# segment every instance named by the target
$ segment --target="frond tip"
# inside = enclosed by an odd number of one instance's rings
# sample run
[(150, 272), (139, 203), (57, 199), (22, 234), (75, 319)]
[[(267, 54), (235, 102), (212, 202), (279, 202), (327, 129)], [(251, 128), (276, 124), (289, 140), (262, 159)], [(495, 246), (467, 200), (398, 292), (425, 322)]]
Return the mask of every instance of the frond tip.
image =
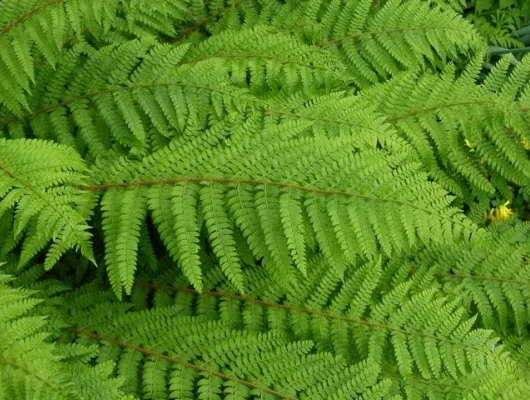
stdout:
[(37, 140), (10, 140), (0, 139), (0, 216), (9, 213), (12, 217), (12, 223), (0, 228), (4, 232), (11, 232), (15, 243), (22, 242), (19, 265), (24, 266), (51, 241), (51, 246), (47, 253), (45, 264), (46, 268), (51, 268), (68, 249), (76, 249), (95, 263), (90, 240), (91, 236), (87, 221), (88, 215), (80, 210), (85, 202), (91, 200), (76, 187), (86, 183), (86, 168), (80, 156), (70, 148), (48, 142)]

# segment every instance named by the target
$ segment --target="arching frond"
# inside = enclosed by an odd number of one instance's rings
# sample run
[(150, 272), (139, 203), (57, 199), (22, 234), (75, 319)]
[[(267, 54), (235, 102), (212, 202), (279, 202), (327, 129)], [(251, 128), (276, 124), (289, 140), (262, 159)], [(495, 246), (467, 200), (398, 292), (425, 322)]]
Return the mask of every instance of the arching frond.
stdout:
[[(527, 261), (530, 248), (528, 224), (513, 224), (494, 224), (489, 230), (492, 234), (490, 240), (479, 241), (465, 244), (461, 243), (442, 247), (428, 247), (416, 253), (406, 262), (394, 260), (388, 270), (398, 271), (401, 276), (408, 274), (429, 275), (428, 269), (441, 284), (441, 289), (449, 295), (461, 297), (464, 304), (469, 308), (470, 312), (477, 313), (480, 318), (479, 323), (488, 329), (496, 328), (504, 335), (513, 332), (519, 335), (526, 335), (530, 321), (527, 306), (530, 293), (530, 268)], [(430, 284), (427, 279), (424, 283), (428, 288)]]
[(36, 312), (36, 307), (43, 299), (34, 298), (29, 290), (9, 287), (9, 281), (13, 279), (1, 274), (0, 279), (0, 304), (2, 308), (0, 315), (0, 397), (6, 399), (64, 400), (71, 399), (128, 399), (120, 389), (120, 380), (108, 377), (112, 371), (112, 363), (101, 363), (95, 367), (90, 367), (87, 362), (94, 356), (95, 347), (73, 345), (65, 346), (50, 343), (51, 333), (47, 328), (46, 317)]
[(65, 147), (42, 141), (14, 140), (0, 139), (0, 215), (6, 215), (6, 223), (0, 228), (4, 232), (10, 232), (16, 242), (22, 242), (19, 265), (24, 266), (39, 252), (52, 241), (51, 247), (47, 251), (45, 264), (48, 269), (57, 263), (60, 258), (67, 250), (75, 248), (90, 260), (94, 261), (90, 240), (91, 234), (86, 220), (89, 214), (82, 210), (84, 204), (91, 203), (91, 198), (75, 187), (86, 182), (86, 167), (76, 152)]
[[(158, 302), (158, 292), (166, 292), (174, 300), (168, 305), (160, 305), (148, 310), (130, 312), (124, 315), (112, 310), (112, 302), (101, 302), (97, 305), (89, 299), (96, 294), (96, 288), (87, 288), (72, 296), (68, 303), (84, 303), (84, 310), (72, 314), (70, 321), (82, 344), (97, 343), (105, 349), (98, 362), (111, 360), (124, 367), (117, 372), (128, 381), (131, 393), (160, 398), (208, 398), (236, 390), (242, 400), (259, 394), (271, 399), (318, 398), (354, 398), (358, 396), (377, 399), (400, 393), (408, 397), (415, 392), (428, 393), (431, 398), (445, 398), (448, 389), (460, 391), (462, 398), (479, 398), (485, 394), (500, 393), (514, 400), (528, 388), (520, 372), (487, 332), (471, 330), (471, 323), (462, 319), (462, 312), (456, 310), (453, 303), (446, 303), (432, 292), (408, 297), (406, 287), (399, 287), (377, 300), (371, 290), (355, 293), (359, 285), (354, 276), (341, 284), (321, 267), (306, 283), (320, 281), (313, 293), (303, 284), (290, 295), (268, 286), (268, 294), (255, 292), (247, 296), (233, 295), (217, 291), (204, 293), (193, 300), (198, 292), (157, 284), (141, 284), (138, 289), (144, 296), (147, 290), (155, 290), (154, 301)], [(428, 297), (437, 311), (435, 318), (428, 308), (420, 315), (409, 314), (417, 301), (424, 302)], [(186, 303), (185, 312), (197, 312), (197, 317), (178, 317)], [(358, 272), (369, 274), (375, 272), (371, 266)], [(278, 295), (287, 296), (287, 300), (268, 300)], [(424, 362), (406, 362), (424, 356)], [(135, 380), (141, 370), (143, 379), (140, 383)], [(314, 336), (314, 344), (307, 340), (307, 336)], [(362, 314), (372, 316), (366, 321)], [(331, 354), (342, 354), (337, 359)], [(392, 313), (394, 307), (401, 311)], [(510, 390), (505, 390), (509, 380)]]
[[(324, 259), (311, 257), (308, 278), (298, 277), (299, 286), (282, 289), (272, 281), (258, 268), (246, 272), (250, 287), (246, 296), (234, 293), (234, 286), (220, 275), (217, 269), (209, 270), (206, 290), (201, 293), (178, 284), (138, 281), (133, 295), (133, 302), (142, 310), (148, 298), (155, 307), (178, 307), (185, 314), (221, 321), (236, 329), (258, 332), (280, 331), (297, 340), (313, 339), (319, 352), (331, 352), (344, 358), (347, 362), (357, 364), (365, 361), (376, 361), (381, 367), (379, 379), (391, 379), (393, 390), (407, 398), (415, 398), (414, 393), (428, 394), (432, 398), (444, 398), (448, 390), (459, 392), (461, 397), (479, 398), (492, 390), (501, 393), (506, 388), (501, 383), (513, 373), (522, 377), (515, 364), (505, 364), (505, 359), (495, 354), (503, 348), (487, 331), (472, 330), (473, 320), (468, 320), (464, 309), (458, 306), (458, 301), (449, 301), (437, 294), (436, 289), (414, 290), (412, 280), (391, 287), (384, 279), (381, 261), (349, 268), (345, 278), (338, 279)], [(516, 398), (525, 390), (523, 381), (514, 381), (513, 393), (507, 395)], [(498, 380), (484, 371), (494, 368), (503, 378)], [(167, 278), (174, 281), (173, 275), (168, 273)]]
[[(386, 121), (395, 127), (415, 149), (419, 157), (428, 170), (431, 177), (472, 207), (472, 216), (479, 220), (490, 207), (490, 201), (496, 198), (512, 200), (514, 193), (511, 184), (526, 188), (530, 181), (530, 164), (523, 142), (528, 133), (514, 112), (515, 104), (507, 106), (509, 99), (502, 93), (496, 93), (495, 70), (485, 82), (483, 88), (476, 85), (472, 76), (465, 75), (455, 80), (452, 72), (442, 76), (412, 73), (402, 75), (382, 85), (373, 87), (364, 93), (365, 99), (378, 102), (380, 111), (388, 116)], [(510, 86), (505, 85), (507, 94)]]
[[(392, 154), (374, 149), (352, 137), (304, 137), (303, 133), (311, 126), (310, 122), (287, 121), (251, 130), (261, 132), (249, 137), (231, 138), (229, 147), (223, 144), (232, 125), (222, 123), (190, 141), (179, 140), (137, 164), (123, 161), (99, 166), (94, 173), (95, 184), (81, 189), (103, 193), (104, 226), (111, 280), (117, 284), (117, 277), (124, 273), (118, 259), (118, 247), (138, 241), (138, 234), (124, 223), (140, 224), (145, 201), (164, 242), (174, 257), (197, 283), (199, 263), (197, 235), (204, 220), (210, 243), (223, 269), (239, 289), (243, 291), (240, 260), (235, 243), (237, 230), (242, 233), (256, 259), (262, 259), (266, 268), (286, 282), (291, 280), (291, 264), (303, 271), (306, 236), (305, 229), (310, 229), (319, 247), (338, 275), (358, 256), (372, 258), (381, 251), (389, 256), (418, 242), (447, 241), (481, 232), (449, 206), (451, 199), (440, 197), (442, 193), (438, 187), (428, 183), (414, 161), (407, 161), (404, 154)], [(123, 207), (128, 198), (134, 198), (134, 207)], [(179, 209), (185, 205), (187, 210), (185, 215)], [(132, 280), (125, 287), (130, 292)]]
[[(372, 0), (334, 1), (308, 0), (287, 3), (281, 7), (272, 1), (262, 8), (262, 19), (281, 30), (292, 31), (307, 42), (330, 50), (340, 58), (359, 87), (365, 87), (387, 78), (403, 70), (421, 66), (425, 68), (442, 68), (446, 61), (457, 59), (459, 54), (484, 51), (484, 44), (476, 35), (471, 25), (450, 9), (443, 10), (429, 7), (428, 3), (420, 0), (408, 1), (398, 0), (386, 1), (382, 8), (372, 7)], [(239, 17), (241, 9), (233, 7), (212, 29), (216, 34), (223, 30), (233, 29), (242, 25)]]

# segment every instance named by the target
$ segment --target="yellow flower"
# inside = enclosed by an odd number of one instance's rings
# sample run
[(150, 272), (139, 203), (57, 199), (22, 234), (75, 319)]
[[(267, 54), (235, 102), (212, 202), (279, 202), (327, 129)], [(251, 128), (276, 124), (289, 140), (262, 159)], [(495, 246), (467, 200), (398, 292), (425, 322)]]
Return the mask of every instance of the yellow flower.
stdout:
[(509, 218), (513, 213), (512, 209), (507, 208), (508, 204), (510, 204), (510, 201), (506, 201), (502, 206), (497, 207), (497, 220), (504, 220), (509, 219)]
[(465, 139), (465, 144), (469, 149), (470, 147), (470, 152), (475, 152), (475, 149), (471, 142), (467, 139)]
[(510, 217), (513, 213), (513, 211), (507, 207), (510, 203), (510, 201), (506, 201), (505, 203), (495, 208), (490, 209), (489, 212), (485, 213), (483, 220), (485, 222), (489, 219), (492, 223), (497, 221), (506, 220), (510, 218)]
[(530, 144), (528, 140), (528, 139), (525, 138), (522, 142), (523, 144), (523, 148), (526, 150), (530, 150)]

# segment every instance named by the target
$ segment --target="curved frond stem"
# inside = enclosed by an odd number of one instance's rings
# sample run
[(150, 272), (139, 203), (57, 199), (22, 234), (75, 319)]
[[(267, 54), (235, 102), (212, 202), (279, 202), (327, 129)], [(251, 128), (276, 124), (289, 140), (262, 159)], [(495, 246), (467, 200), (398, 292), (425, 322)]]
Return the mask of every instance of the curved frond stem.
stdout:
[(473, 101), (466, 101), (445, 103), (421, 109), (408, 112), (400, 115), (396, 115), (390, 116), (385, 119), (385, 122), (392, 122), (410, 117), (424, 114), (443, 109), (461, 106), (474, 105), (482, 105), (492, 103), (486, 100), (475, 100)]
[[(121, 92), (131, 92), (136, 90), (156, 88), (157, 87), (184, 87), (198, 89), (208, 90), (226, 95), (233, 95), (233, 94), (218, 89), (200, 85), (194, 85), (177, 82), (161, 82), (163, 83), (143, 84), (116, 87), (87, 93), (77, 96), (73, 96), (59, 103), (46, 107), (44, 107), (33, 112), (29, 112), (23, 115), (23, 118), (28, 119), (32, 119), (41, 114), (50, 113), (58, 108), (76, 103), (77, 101), (90, 99), (105, 94), (109, 94)], [(19, 120), (15, 118), (14, 119), (4, 120), (0, 120), (0, 127), (2, 127)]]
[(271, 301), (261, 300), (245, 295), (239, 295), (223, 292), (204, 290), (200, 293), (192, 288), (164, 284), (136, 281), (134, 286), (166, 291), (190, 293), (196, 295), (207, 296), (232, 300), (239, 301), (272, 309), (279, 309), (296, 312), (297, 313), (315, 316), (326, 319), (343, 321), (357, 325), (380, 329), (391, 332), (401, 333), (401, 334), (426, 338), (458, 346), (461, 346), (483, 352), (483, 349), (471, 346), (463, 346), (462, 343), (445, 338), (417, 331), (401, 328), (368, 320), (364, 320), (332, 313), (319, 311), (314, 309), (304, 308), (288, 304), (279, 304)]
[(316, 44), (319, 46), (327, 46), (336, 44), (344, 41), (351, 40), (353, 41), (360, 40), (365, 37), (369, 37), (383, 35), (390, 35), (394, 33), (403, 32), (410, 32), (440, 30), (447, 30), (458, 31), (464, 33), (468, 33), (468, 31), (461, 29), (457, 29), (453, 27), (445, 27), (431, 26), (427, 27), (417, 26), (413, 26), (411, 27), (402, 27), (394, 29), (386, 30), (380, 30), (368, 31), (350, 35), (348, 35), (327, 41)]
[[(409, 202), (394, 199), (384, 198), (368, 195), (331, 189), (321, 189), (278, 181), (274, 181), (255, 179), (243, 179), (229, 178), (209, 177), (205, 176), (203, 177), (179, 177), (168, 179), (158, 179), (143, 181), (137, 181), (110, 183), (106, 183), (95, 185), (87, 185), (77, 187), (81, 190), (86, 191), (103, 191), (115, 188), (123, 188), (141, 186), (151, 186), (184, 182), (192, 183), (209, 184), (213, 183), (258, 186), (268, 185), (280, 188), (285, 188), (307, 193), (329, 196), (336, 195), (347, 198), (358, 198), (378, 202), (391, 203), (409, 207), (416, 210), (447, 220), (468, 230), (469, 226), (458, 221), (438, 214), (428, 209)], [(475, 229), (473, 233), (479, 232)]]
[(292, 65), (302, 67), (310, 68), (323, 71), (325, 72), (329, 72), (329, 69), (313, 65), (314, 64), (310, 62), (306, 63), (298, 62), (287, 59), (272, 56), (268, 55), (254, 54), (213, 54), (208, 56), (198, 57), (180, 62), (179, 65), (191, 65), (199, 63), (203, 61), (216, 59), (225, 60), (233, 59), (240, 60), (260, 60), (275, 61), (283, 63), (285, 65)]
[(19, 24), (24, 22), (26, 20), (31, 16), (41, 11), (41, 10), (59, 3), (63, 0), (49, 0), (49, 1), (42, 3), (36, 5), (35, 7), (19, 17), (18, 19), (6, 25), (3, 30), (0, 31), (0, 37), (5, 35), (13, 29)]
[(297, 113), (273, 109), (266, 109), (264, 113), (280, 115), (287, 117), (291, 117), (295, 119), (301, 119), (309, 121), (329, 123), (339, 125), (361, 128), (367, 129), (377, 133), (379, 133), (379, 131), (370, 126), (356, 123), (353, 123), (348, 121), (335, 119), (331, 118), (319, 117), (310, 116)]
[(270, 394), (282, 399), (291, 400), (296, 400), (298, 399), (281, 392), (261, 386), (255, 383), (241, 379), (231, 375), (222, 373), (191, 363), (182, 360), (175, 357), (155, 352), (143, 347), (132, 344), (126, 341), (107, 336), (78, 327), (67, 328), (77, 334), (86, 336), (93, 339), (113, 344), (124, 349), (129, 349), (140, 353), (146, 356), (152, 357), (156, 359), (164, 360), (168, 362), (212, 376), (215, 376), (224, 380), (234, 382), (262, 392)]

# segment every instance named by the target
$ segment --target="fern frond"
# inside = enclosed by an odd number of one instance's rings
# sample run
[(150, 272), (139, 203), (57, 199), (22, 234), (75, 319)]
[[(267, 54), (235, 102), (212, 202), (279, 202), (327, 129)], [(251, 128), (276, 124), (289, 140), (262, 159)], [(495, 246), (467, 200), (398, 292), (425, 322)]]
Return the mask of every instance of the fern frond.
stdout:
[(510, 184), (527, 188), (530, 178), (530, 162), (521, 141), (527, 135), (515, 117), (513, 99), (507, 99), (503, 94), (491, 93), (497, 79), (494, 74), (490, 75), (482, 88), (476, 85), (472, 76), (465, 76), (455, 79), (452, 72), (440, 77), (435, 75), (410, 73), (368, 90), (364, 95), (366, 100), (380, 103), (379, 111), (387, 115), (387, 121), (403, 134), (429, 172), (430, 176), (472, 208), (472, 216), (478, 221), (490, 206), (489, 202), (497, 197), (511, 200), (514, 194)]
[(347, 72), (340, 61), (327, 51), (305, 44), (288, 33), (278, 32), (268, 27), (259, 25), (249, 29), (244, 29), (237, 31), (224, 31), (200, 43), (191, 49), (186, 58), (185, 64), (211, 63), (215, 61), (216, 68), (225, 68), (231, 82), (237, 86), (250, 87), (253, 93), (260, 94), (267, 90), (282, 90), (289, 93), (308, 88), (320, 86), (329, 90), (342, 84), (348, 84), (350, 79)]
[[(338, 274), (358, 256), (372, 258), (381, 250), (389, 255), (420, 242), (451, 241), (458, 237), (468, 237), (473, 233), (480, 235), (480, 231), (449, 206), (451, 200), (437, 187), (429, 184), (415, 162), (407, 159), (407, 154), (392, 154), (374, 149), (360, 151), (367, 146), (350, 137), (304, 137), (303, 133), (311, 126), (310, 122), (287, 121), (264, 127), (261, 132), (227, 146), (222, 143), (231, 123), (227, 120), (192, 140), (177, 140), (164, 149), (137, 163), (123, 161), (97, 166), (93, 173), (95, 184), (82, 187), (87, 192), (104, 192), (104, 216), (103, 227), (107, 244), (107, 262), (111, 271), (122, 270), (116, 257), (119, 242), (134, 243), (124, 237), (133, 216), (129, 215), (132, 209), (118, 206), (139, 190), (147, 189), (148, 205), (160, 233), (176, 261), (182, 262), (191, 279), (197, 283), (198, 225), (186, 229), (188, 236), (182, 236), (181, 227), (188, 222), (179, 218), (179, 210), (171, 205), (177, 203), (181, 185), (185, 185), (198, 194), (192, 202), (196, 206), (187, 209), (187, 218), (204, 221), (210, 243), (226, 274), (242, 290), (240, 256), (236, 247), (235, 230), (241, 230), (256, 260), (263, 257), (264, 264), (275, 275), (289, 281), (290, 267), (295, 262), (298, 269), (305, 269), (298, 256), (304, 252), (300, 236), (297, 253), (293, 253), (293, 234), (306, 226), (311, 229), (321, 250)], [(298, 224), (296, 229), (285, 223), (285, 213), (291, 213), (292, 204), (297, 204), (294, 217)], [(308, 225), (303, 226), (300, 212), (308, 215)], [(337, 213), (349, 218), (337, 224)], [(137, 246), (128, 249), (133, 255)], [(130, 285), (132, 277), (130, 272), (127, 276)], [(163, 186), (176, 187), (167, 191)], [(196, 244), (189, 248), (188, 241)]]
[(143, 37), (155, 34), (173, 36), (177, 34), (178, 27), (196, 18), (195, 12), (201, 7), (195, 0), (169, 0), (160, 5), (153, 6), (150, 1), (126, 0), (96, 1), (76, 0), (34, 0), (16, 1), (6, 0), (0, 7), (1, 18), (0, 23), (0, 86), (3, 90), (0, 94), (0, 105), (5, 106), (15, 115), (20, 117), (31, 108), (28, 98), (33, 92), (32, 86), (36, 81), (42, 58), (53, 68), (62, 60), (64, 48), (77, 39), (84, 43), (83, 36), (93, 38), (103, 43), (124, 40), (131, 37)]
[[(36, 80), (43, 95), (34, 98), (32, 106), (33, 111), (25, 114), (22, 119), (30, 125), (28, 136), (43, 139), (51, 139), (63, 144), (74, 146), (81, 153), (89, 152), (93, 158), (129, 151), (134, 155), (144, 155), (149, 147), (156, 149), (165, 146), (170, 139), (193, 127), (197, 130), (205, 127), (212, 116), (218, 119), (230, 112), (244, 109), (244, 92), (234, 87), (230, 90), (226, 90), (228, 82), (223, 68), (212, 69), (211, 65), (203, 63), (192, 67), (175, 68), (188, 49), (186, 45), (177, 47), (155, 43), (154, 37), (148, 37), (108, 46), (96, 51), (85, 45), (74, 47), (64, 59), (64, 64), (59, 64), (57, 73), (51, 68), (42, 70)], [(4, 112), (1, 124), (9, 131), (17, 127), (17, 135), (20, 121), (9, 112)], [(77, 127), (77, 136), (71, 131)], [(86, 59), (85, 52), (91, 55)]]
[[(48, 254), (47, 267), (51, 267), (67, 249), (79, 247), (82, 254), (91, 258), (87, 220), (102, 190), (103, 227), (109, 276), (117, 295), (123, 288), (130, 293), (136, 266), (139, 239), (147, 208), (153, 213), (154, 221), (175, 260), (183, 263), (183, 267), (199, 288), (197, 233), (201, 225), (181, 233), (178, 209), (170, 205), (178, 201), (178, 192), (160, 190), (160, 186), (189, 184), (199, 193), (196, 210), (189, 207), (190, 217), (203, 221), (207, 229), (209, 241), (225, 272), (243, 292), (239, 251), (236, 245), (236, 231), (241, 230), (256, 260), (263, 258), (264, 266), (285, 283), (291, 280), (292, 264), (303, 271), (304, 265), (298, 257), (304, 250), (299, 241), (297, 253), (293, 253), (291, 241), (295, 231), (282, 221), (286, 199), (296, 193), (299, 208), (306, 219), (294, 216), (306, 237), (314, 236), (319, 247), (338, 274), (357, 257), (374, 258), (381, 250), (390, 256), (419, 242), (444, 242), (480, 234), (480, 230), (449, 205), (451, 201), (437, 186), (429, 184), (417, 163), (402, 152), (387, 153), (347, 135), (335, 137), (306, 136), (314, 122), (302, 121), (265, 122), (265, 126), (252, 128), (253, 135), (242, 136), (232, 146), (223, 144), (234, 122), (229, 119), (216, 125), (200, 137), (179, 140), (139, 162), (121, 161), (97, 164), (92, 171), (92, 185), (83, 185), (79, 161), (73, 152), (57, 146), (27, 142), (4, 141), (6, 149), (24, 151), (24, 145), (50, 147), (73, 157), (73, 165), (67, 157), (55, 173), (65, 170), (75, 171), (71, 179), (64, 178), (63, 186), (48, 188), (62, 182), (42, 182), (44, 192), (18, 182), (18, 186), (10, 183), (16, 176), (8, 168), (5, 173), (9, 183), (4, 190), (4, 203), (8, 209), (21, 200), (36, 202), (30, 214), (23, 214), (15, 219), (14, 229), (20, 231), (31, 220), (22, 253), (21, 266), (43, 248), (48, 241), (55, 238), (55, 243)], [(257, 238), (264, 238), (265, 247), (256, 245)], [(20, 191), (20, 185), (34, 196)], [(18, 159), (18, 153), (12, 152), (13, 161)], [(348, 218), (339, 222), (338, 215)], [(81, 213), (68, 206), (83, 209)]]
[(111, 364), (101, 364), (94, 368), (89, 366), (87, 362), (94, 354), (95, 349), (84, 346), (64, 346), (50, 343), (51, 333), (48, 329), (45, 316), (36, 312), (36, 305), (44, 300), (32, 296), (33, 292), (25, 289), (12, 288), (8, 284), (12, 278), (0, 274), (0, 302), (2, 309), (0, 316), (0, 397), (6, 399), (36, 399), (51, 400), (82, 399), (127, 399), (120, 389), (120, 379), (109, 378)]
[[(107, 354), (97, 362), (113, 361), (128, 368), (116, 370), (120, 377), (129, 378), (131, 393), (146, 398), (193, 398), (202, 399), (217, 398), (224, 392), (231, 398), (247, 399), (256, 396), (273, 399), (294, 399), (307, 395), (318, 399), (331, 398), (342, 398), (341, 394), (361, 392), (367, 389), (378, 390), (383, 392), (374, 399), (390, 393), (390, 381), (376, 382), (378, 364), (368, 362), (355, 366), (348, 366), (339, 358), (335, 358), (329, 353), (315, 353), (311, 341), (291, 341), (280, 332), (257, 333), (237, 331), (224, 324), (199, 318), (177, 317), (175, 307), (161, 307), (148, 312), (130, 313), (113, 322), (109, 319), (103, 321), (99, 317), (97, 330), (89, 330), (74, 326), (70, 329), (78, 335), (80, 343), (97, 343), (101, 348), (100, 354)], [(146, 318), (159, 326), (158, 334), (164, 332), (163, 337), (145, 329)], [(138, 387), (134, 382), (140, 372), (144, 378)], [(90, 314), (83, 313), (84, 322), (93, 320)], [(71, 322), (75, 324), (81, 315), (73, 315)], [(132, 364), (126, 360), (136, 360)], [(112, 303), (105, 305), (112, 307)]]
[[(138, 281), (132, 299), (142, 309), (145, 298), (152, 298), (155, 306), (184, 307), (184, 313), (221, 321), (237, 329), (248, 331), (266, 332), (270, 330), (284, 332), (292, 340), (314, 340), (319, 352), (331, 352), (354, 364), (376, 361), (381, 367), (379, 379), (391, 379), (393, 390), (402, 394), (407, 398), (414, 398), (413, 393), (429, 394), (432, 398), (445, 398), (446, 390), (459, 391), (463, 397), (470, 391), (477, 398), (489, 391), (492, 378), (498, 385), (518, 368), (513, 364), (504, 364), (504, 358), (496, 353), (503, 350), (487, 331), (471, 330), (473, 322), (466, 319), (465, 309), (457, 307), (457, 303), (436, 295), (436, 289), (418, 290), (414, 295), (411, 280), (390, 288), (382, 273), (381, 263), (371, 263), (355, 268), (349, 268), (344, 279), (338, 279), (323, 259), (311, 257), (307, 280), (298, 275), (298, 286), (283, 290), (258, 269), (246, 270), (248, 282), (253, 282), (244, 296), (234, 293), (235, 287), (225, 279), (219, 280), (215, 269), (207, 272), (211, 281), (204, 284), (207, 290), (199, 293), (184, 286)], [(514, 393), (523, 393), (524, 385), (520, 380)], [(483, 363), (485, 369), (494, 368), (491, 374), (477, 365)], [(492, 376), (497, 373), (503, 376), (499, 381)], [(168, 273), (168, 279), (174, 280), (174, 275)], [(200, 303), (209, 304), (202, 309)], [(496, 391), (500, 393), (503, 389), (499, 386)]]
[[(311, 95), (328, 91), (345, 81), (339, 63), (331, 63), (329, 54), (306, 45), (288, 35), (271, 32), (270, 29), (256, 28), (230, 34), (222, 34), (189, 51), (189, 45), (176, 46), (156, 43), (154, 37), (148, 36), (95, 50), (85, 43), (74, 46), (59, 63), (56, 71), (50, 67), (40, 70), (36, 78), (36, 91), (41, 95), (30, 98), (32, 111), (23, 115), (25, 135), (42, 139), (52, 139), (62, 144), (74, 146), (83, 154), (86, 147), (94, 157), (109, 154), (109, 149), (123, 153), (130, 149), (132, 154), (141, 155), (152, 149), (156, 150), (166, 145), (169, 140), (189, 129), (199, 130), (208, 127), (210, 121), (221, 119), (231, 112), (243, 112), (251, 105), (261, 108), (266, 107), (251, 94), (266, 98), (269, 91), (287, 93), (303, 91)], [(7, 128), (8, 137), (20, 136), (20, 119), (6, 109), (1, 115), (0, 126)], [(76, 127), (80, 130), (75, 137), (72, 132)], [(285, 86), (289, 74), (291, 83)]]
[[(429, 274), (429, 268), (434, 278), (440, 282), (442, 290), (449, 295), (462, 297), (462, 303), (473, 313), (478, 313), (480, 326), (490, 329), (496, 329), (504, 335), (513, 332), (518, 335), (524, 335), (530, 322), (527, 310), (529, 296), (530, 270), (527, 261), (530, 250), (528, 239), (529, 227), (527, 223), (506, 224), (496, 224), (490, 227), (491, 239), (467, 244), (451, 245), (443, 247), (428, 247), (418, 252), (404, 266), (402, 261), (390, 263), (389, 271), (401, 270), (400, 274)], [(418, 282), (417, 287), (430, 287), (429, 279), (421, 284)]]
[(19, 265), (22, 267), (51, 241), (52, 245), (47, 254), (45, 264), (46, 268), (51, 268), (66, 250), (75, 248), (90, 260), (94, 261), (87, 222), (87, 216), (75, 208), (90, 199), (75, 187), (86, 182), (86, 167), (77, 153), (65, 147), (42, 141), (10, 140), (0, 139), (0, 214), (9, 213), (12, 217), (12, 222), (2, 227), (3, 231), (11, 232), (17, 242), (22, 240), (22, 250)]
[[(96, 294), (95, 288), (80, 292), (87, 310), (81, 313), (73, 312), (70, 322), (81, 343), (97, 343), (106, 350), (99, 353), (107, 355), (98, 362), (115, 361), (118, 365), (134, 358), (134, 363), (127, 362), (127, 370), (118, 370), (119, 376), (135, 379), (140, 370), (145, 378), (138, 387), (132, 384), (133, 395), (143, 391), (143, 396), (163, 398), (207, 398), (220, 395), (221, 391), (237, 391), (243, 400), (259, 394), (268, 398), (352, 398), (356, 395), (377, 399), (400, 393), (407, 395), (419, 390), (433, 398), (445, 398), (448, 388), (459, 390), (463, 398), (477, 398), (486, 393), (506, 393), (507, 398), (517, 399), (527, 388), (521, 374), (501, 349), (490, 349), (495, 343), (486, 332), (470, 331), (470, 324), (462, 320), (462, 313), (455, 311), (453, 304), (433, 299), (433, 308), (441, 309), (442, 316), (432, 317), (428, 310), (406, 322), (408, 312), (420, 298), (411, 297), (408, 302), (398, 305), (406, 291), (401, 290), (401, 295), (387, 294), (379, 304), (370, 302), (371, 314), (385, 320), (356, 324), (347, 309), (339, 306), (341, 299), (347, 308), (347, 295), (340, 291), (334, 302), (332, 293), (320, 302), (303, 297), (311, 294), (303, 284), (288, 299), (298, 299), (306, 304), (302, 307), (290, 303), (261, 300), (258, 293), (247, 296), (218, 292), (205, 292), (197, 298), (199, 302), (210, 296), (210, 306), (195, 317), (178, 317), (185, 297), (197, 295), (195, 291), (155, 284), (139, 286), (139, 291), (150, 287), (158, 291), (175, 291), (175, 303), (122, 315), (112, 310), (114, 300), (109, 296), (107, 302), (97, 305), (89, 299)], [(397, 346), (399, 336), (405, 340), (405, 353), (394, 352), (403, 357), (421, 354), (440, 359), (444, 367), (453, 365), (455, 376), (446, 371), (436, 376), (421, 377), (398, 371), (383, 348), (376, 347), (376, 343), (387, 343), (389, 352), (394, 353), (392, 342)], [(347, 362), (331, 354), (341, 354), (325, 343), (337, 338), (341, 321), (346, 325), (350, 343), (349, 352), (355, 351), (355, 360)], [(260, 308), (266, 325), (257, 333), (250, 322), (250, 313), (259, 315)], [(402, 324), (418, 327), (425, 322), (424, 328), (438, 339), (429, 339), (430, 333), (424, 333), (415, 341), (413, 329), (403, 328)], [(402, 310), (397, 319), (386, 320), (385, 315), (394, 306)], [(239, 325), (222, 311), (230, 309), (245, 323)], [(335, 304), (335, 317), (326, 322), (329, 303)], [(500, 382), (509, 382), (513, 385), (508, 392), (500, 388)], [(302, 336), (315, 333), (315, 346)], [(389, 325), (396, 323), (395, 330), (388, 335), (383, 334)], [(292, 331), (296, 327), (308, 326), (309, 332)], [(321, 281), (315, 286), (323, 289), (331, 281)], [(76, 324), (89, 324), (93, 329), (81, 328)], [(103, 308), (107, 310), (107, 316), (100, 315)], [(341, 288), (336, 280), (332, 287)], [(435, 367), (425, 366), (429, 372)], [(323, 273), (322, 269), (311, 280)], [(364, 348), (369, 357), (359, 350)], [(349, 287), (355, 281), (348, 279)], [(212, 306), (217, 313), (211, 315)], [(308, 323), (299, 325), (305, 318)]]
[(16, 115), (22, 115), (24, 111), (30, 108), (26, 96), (31, 91), (30, 86), (35, 80), (35, 56), (42, 56), (50, 65), (55, 65), (60, 58), (62, 49), (67, 35), (74, 29), (78, 35), (82, 27), (97, 28), (93, 33), (101, 30), (101, 25), (111, 23), (101, 18), (109, 18), (115, 14), (115, 8), (119, 1), (101, 2), (94, 4), (76, 0), (61, 1), (55, 0), (42, 1), (36, 0), (29, 0), (18, 2), (8, 0), (1, 5), (2, 21), (0, 21), (0, 81), (4, 90), (0, 95), (0, 104), (6, 107)]
[[(419, 66), (426, 68), (441, 68), (447, 60), (455, 60), (459, 54), (467, 54), (472, 51), (481, 52), (485, 46), (475, 33), (472, 26), (452, 10), (443, 11), (438, 8), (430, 8), (428, 4), (420, 0), (408, 1), (399, 0), (387, 1), (381, 9), (373, 8), (371, 0), (337, 1), (308, 0), (282, 6), (272, 5), (264, 8), (262, 18), (280, 30), (292, 31), (308, 43), (328, 48), (342, 60), (358, 87), (366, 87), (401, 71)], [(222, 29), (233, 29), (242, 25), (236, 17), (231, 27), (223, 26), (229, 22), (219, 22), (219, 26), (214, 30), (217, 34)]]

